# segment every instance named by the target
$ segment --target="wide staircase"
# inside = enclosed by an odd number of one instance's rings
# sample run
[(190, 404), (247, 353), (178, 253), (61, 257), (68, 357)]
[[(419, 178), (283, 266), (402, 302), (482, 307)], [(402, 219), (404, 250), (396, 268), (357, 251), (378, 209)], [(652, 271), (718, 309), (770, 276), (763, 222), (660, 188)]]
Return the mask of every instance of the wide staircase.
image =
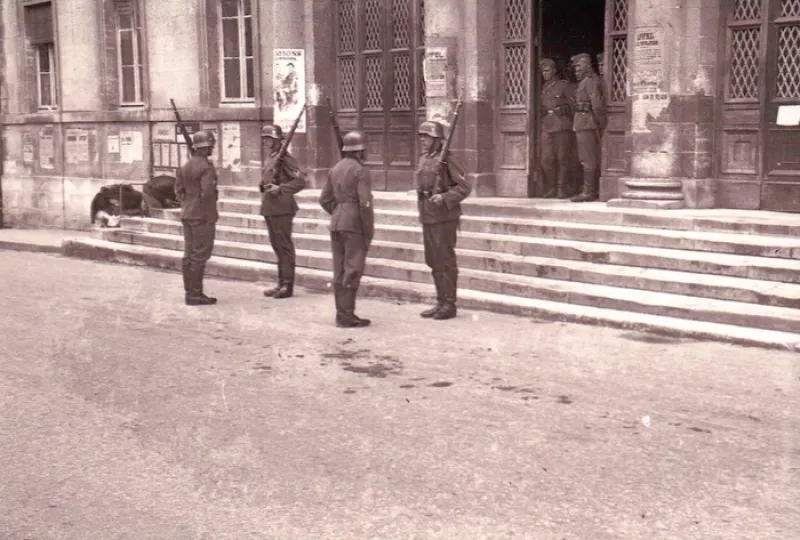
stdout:
[[(791, 214), (714, 210), (649, 211), (609, 208), (601, 203), (576, 204), (560, 201), (485, 198), (471, 198), (465, 201), (458, 243), (459, 279), (459, 303), (461, 307), (642, 330), (793, 350), (800, 344), (800, 221)], [(421, 227), (417, 220), (415, 196), (407, 193), (375, 193), (376, 229), (362, 286), (362, 294), (409, 301), (429, 302), (435, 296), (430, 273), (424, 262)], [(214, 255), (207, 268), (207, 274), (254, 281), (272, 281), (276, 272), (264, 222), (258, 211), (260, 194), (254, 187), (220, 186), (219, 219)], [(101, 238), (65, 241), (65, 254), (179, 269), (183, 241), (177, 210), (156, 210), (151, 218), (123, 218), (121, 228), (103, 230)], [(329, 249), (328, 216), (318, 205), (319, 190), (305, 190), (298, 195), (300, 210), (294, 222), (299, 286), (328, 290), (332, 265)]]

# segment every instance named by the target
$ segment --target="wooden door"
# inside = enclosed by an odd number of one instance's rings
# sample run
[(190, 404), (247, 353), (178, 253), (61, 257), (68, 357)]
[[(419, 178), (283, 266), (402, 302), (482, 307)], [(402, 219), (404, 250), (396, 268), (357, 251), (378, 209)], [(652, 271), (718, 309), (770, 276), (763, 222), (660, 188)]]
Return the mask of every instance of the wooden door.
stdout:
[(628, 32), (629, 4), (634, 0), (607, 0), (606, 5), (603, 84), (608, 114), (608, 124), (602, 140), (602, 173), (603, 193), (617, 194), (615, 186), (607, 186), (608, 183), (615, 182), (628, 171), (629, 139), (626, 134), (631, 122), (630, 101), (628, 94)]
[(419, 152), (415, 126), (425, 117), (425, 99), (422, 66), (424, 51), (424, 0), (337, 0), (335, 32), (337, 80), (336, 104), (339, 122), (343, 130), (362, 129), (368, 136), (368, 151), (367, 164), (372, 170), (373, 188), (380, 190), (408, 190), (413, 188), (413, 174)]

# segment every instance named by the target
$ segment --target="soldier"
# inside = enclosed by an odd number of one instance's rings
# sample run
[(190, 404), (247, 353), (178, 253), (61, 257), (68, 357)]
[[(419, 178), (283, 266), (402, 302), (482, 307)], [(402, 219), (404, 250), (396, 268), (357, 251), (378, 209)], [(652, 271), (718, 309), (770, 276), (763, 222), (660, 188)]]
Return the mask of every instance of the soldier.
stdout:
[(203, 280), (205, 266), (213, 251), (216, 225), (218, 218), (217, 205), (217, 175), (214, 167), (208, 158), (211, 154), (216, 141), (214, 135), (210, 131), (202, 130), (194, 134), (192, 138), (195, 151), (192, 157), (178, 170), (175, 189), (182, 208), (181, 217), (184, 235), (183, 278), (186, 295), (185, 303), (192, 306), (216, 304), (216, 298), (206, 296), (203, 292)]
[(444, 134), (444, 130), (440, 122), (426, 121), (419, 125), (418, 131), (423, 151), (420, 157), (416, 175), (416, 186), (418, 197), (419, 220), (422, 224), (425, 256), (426, 263), (431, 269), (437, 295), (437, 305), (420, 313), (422, 317), (442, 320), (454, 318), (457, 312), (456, 305), (458, 269), (455, 250), (459, 220), (462, 212), (460, 202), (466, 198), (471, 191), (471, 186), (466, 182), (463, 169), (454, 161), (452, 156), (447, 156), (447, 168), (443, 171), (440, 163)]
[(599, 198), (599, 178), (601, 158), (601, 138), (607, 122), (606, 107), (601, 82), (591, 66), (591, 57), (585, 52), (572, 57), (575, 73), (579, 81), (574, 98), (575, 110), (573, 125), (577, 141), (578, 153), (583, 170), (583, 192), (570, 199), (574, 202), (583, 202), (594, 201)]
[(553, 60), (546, 58), (539, 63), (544, 82), (541, 92), (541, 105), (542, 111), (541, 130), (541, 164), (544, 175), (543, 197), (548, 198), (555, 195), (559, 198), (567, 198), (569, 189), (568, 181), (571, 140), (573, 136), (572, 129), (572, 112), (570, 102), (572, 94), (571, 84), (561, 79), (556, 72), (556, 65)]
[(305, 171), (301, 171), (295, 158), (286, 152), (277, 169), (275, 161), (281, 147), (283, 136), (281, 128), (276, 125), (265, 125), (261, 130), (262, 144), (266, 145), (265, 152), (267, 158), (262, 169), (262, 177), (259, 188), (262, 193), (261, 213), (265, 219), (272, 248), (278, 259), (278, 285), (274, 288), (263, 292), (264, 296), (279, 299), (292, 297), (295, 274), (295, 249), (292, 239), (292, 231), (293, 219), (298, 209), (294, 194), (306, 187)]
[(352, 131), (343, 136), (342, 159), (329, 171), (327, 181), (322, 190), (319, 201), (323, 209), (331, 215), (330, 228), (334, 273), (334, 288), (336, 311), (336, 326), (341, 327), (363, 327), (370, 325), (370, 320), (355, 316), (355, 305), (357, 293), (365, 265), (367, 253), (374, 235), (374, 213), (370, 174), (368, 169), (362, 165), (366, 155), (366, 137), (361, 131)]

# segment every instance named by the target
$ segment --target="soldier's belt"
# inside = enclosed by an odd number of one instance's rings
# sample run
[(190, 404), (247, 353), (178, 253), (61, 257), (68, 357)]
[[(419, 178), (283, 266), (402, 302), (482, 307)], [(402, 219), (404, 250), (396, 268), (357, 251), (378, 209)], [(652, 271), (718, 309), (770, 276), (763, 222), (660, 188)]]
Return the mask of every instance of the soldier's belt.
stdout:
[(590, 103), (577, 103), (576, 108), (577, 112), (592, 112), (592, 107)]

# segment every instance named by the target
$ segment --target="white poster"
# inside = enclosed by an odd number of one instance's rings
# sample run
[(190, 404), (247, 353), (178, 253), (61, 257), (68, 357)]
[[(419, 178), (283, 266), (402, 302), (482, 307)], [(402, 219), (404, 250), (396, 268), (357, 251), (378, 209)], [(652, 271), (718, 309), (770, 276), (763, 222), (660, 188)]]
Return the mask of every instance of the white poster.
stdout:
[(120, 134), (120, 161), (123, 163), (132, 163), (135, 161), (142, 161), (143, 157), (143, 144), (142, 133), (138, 131), (122, 131)]
[[(275, 85), (274, 98), (275, 102), (274, 113), (274, 123), (280, 126), (284, 131), (288, 132), (300, 113), (306, 100), (305, 75), (305, 57), (303, 49), (274, 49), (274, 67)], [(306, 121), (304, 113), (298, 124), (296, 132), (301, 133), (306, 133)]]
[(39, 157), (40, 167), (43, 169), (54, 169), (54, 142), (53, 127), (47, 126), (40, 131), (39, 138)]
[(800, 125), (800, 105), (780, 105), (778, 108), (776, 123), (781, 126), (796, 126)]
[(118, 154), (120, 151), (120, 139), (118, 135), (111, 135), (107, 137), (107, 150), (109, 154)]
[(222, 166), (236, 172), (240, 171), (241, 159), (240, 123), (236, 122), (223, 122), (221, 125), (222, 132), (221, 143), (221, 152)]
[(447, 47), (426, 47), (424, 59), (424, 70), (425, 90), (426, 96), (433, 97), (446, 97), (447, 51)]

